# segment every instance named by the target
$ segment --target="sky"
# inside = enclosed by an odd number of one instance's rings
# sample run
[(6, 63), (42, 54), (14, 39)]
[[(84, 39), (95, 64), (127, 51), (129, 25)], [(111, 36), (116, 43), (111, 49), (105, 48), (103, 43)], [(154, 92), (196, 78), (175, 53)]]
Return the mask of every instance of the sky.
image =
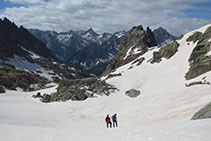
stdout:
[(22, 25), (27, 28), (31, 28), (45, 30), (53, 30), (59, 32), (63, 32), (73, 30), (86, 30), (92, 27), (97, 32), (101, 33), (106, 32), (114, 33), (114, 32), (122, 30), (130, 30), (133, 26), (142, 25), (146, 28), (148, 26), (152, 29), (162, 27), (168, 30), (172, 34), (178, 36), (207, 24), (211, 23), (211, 0), (0, 0), (0, 18), (2, 19), (6, 17), (13, 22), (15, 22), (18, 26)]

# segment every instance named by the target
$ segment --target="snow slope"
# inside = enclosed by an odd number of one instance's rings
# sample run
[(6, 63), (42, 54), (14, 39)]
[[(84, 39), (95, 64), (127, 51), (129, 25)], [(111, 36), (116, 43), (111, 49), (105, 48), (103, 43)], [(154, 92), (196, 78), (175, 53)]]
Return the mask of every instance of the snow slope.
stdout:
[[(119, 94), (115, 94), (108, 97), (101, 97), (90, 99), (82, 102), (78, 102), (52, 103), (46, 104), (42, 103), (37, 99), (32, 99), (32, 95), (36, 93), (35, 91), (31, 93), (8, 91), (7, 94), (0, 95), (0, 134), (1, 140), (8, 141), (29, 141), (27, 140), (38, 141), (67, 141), (71, 140), (76, 141), (80, 140), (81, 141), (116, 141), (153, 140), (166, 141), (170, 140), (174, 141), (181, 140), (208, 141), (211, 137), (210, 133), (211, 127), (211, 119), (206, 120), (190, 121), (189, 119), (193, 112), (203, 106), (210, 97), (210, 87), (203, 86), (191, 88), (185, 92), (178, 95), (178, 97), (173, 96), (173, 97), (142, 97), (146, 100), (132, 99)], [(104, 118), (107, 113), (113, 114), (113, 113), (117, 112), (118, 116), (119, 127), (108, 129), (105, 127)], [(55, 86), (53, 88), (42, 90), (41, 93), (49, 93), (55, 91)], [(194, 96), (191, 101), (189, 96), (190, 94)], [(177, 102), (179, 102), (180, 107), (177, 107)], [(169, 101), (168, 106), (165, 101)], [(164, 108), (163, 102), (166, 104)], [(191, 102), (191, 105), (186, 103)]]
[[(61, 78), (57, 73), (55, 76), (55, 72), (54, 74), (53, 70), (48, 70), (42, 67), (38, 64), (36, 63), (32, 63), (27, 60), (24, 58), (18, 57), (20, 56), (15, 56), (14, 58), (7, 60), (9, 61), (4, 61), (0, 59), (0, 64), (3, 63), (9, 64), (14, 66), (16, 69), (23, 70), (28, 72), (32, 72), (37, 74), (48, 79), (48, 80), (53, 81), (52, 77), (57, 77), (61, 79)], [(40, 56), (31, 53), (30, 51), (31, 54), (33, 58), (34, 57), (38, 58)], [(53, 73), (54, 75), (52, 75)]]
[[(9, 91), (5, 94), (0, 95), (0, 139), (6, 141), (15, 141), (19, 140), (24, 141), (35, 141), (39, 140), (44, 141), (133, 141), (137, 140), (144, 141), (179, 141), (177, 140), (209, 141), (211, 137), (211, 119), (191, 121), (190, 119), (194, 113), (207, 104), (211, 99), (211, 87), (208, 85), (198, 85), (190, 87), (185, 87), (185, 84), (191, 82), (185, 80), (184, 76), (189, 67), (188, 59), (192, 50), (196, 44), (192, 43), (188, 46), (186, 40), (194, 32), (190, 32), (177, 42), (180, 44), (179, 51), (169, 60), (164, 59), (159, 63), (151, 64), (147, 62), (152, 56), (153, 51), (159, 49), (156, 47), (143, 56), (146, 58), (142, 65), (138, 66), (130, 63), (118, 68), (115, 73), (122, 73), (122, 76), (113, 78), (106, 80), (108, 83), (113, 84), (119, 88), (119, 91), (109, 96), (99, 96), (96, 98), (91, 98), (81, 102), (71, 101), (60, 103), (56, 102), (45, 104), (36, 99), (30, 97), (37, 92), (19, 92)], [(117, 112), (119, 127), (115, 128), (107, 129), (105, 123), (104, 119), (107, 114), (113, 114)], [(131, 98), (123, 94), (132, 87), (141, 91), (141, 95), (136, 98)], [(56, 85), (55, 87), (39, 91), (42, 93), (51, 93), (56, 91)], [(208, 82), (211, 78), (211, 74), (209, 72), (191, 81), (199, 79), (206, 75)], [(198, 30), (204, 32), (207, 26)], [(128, 70), (132, 66), (134, 67)]]

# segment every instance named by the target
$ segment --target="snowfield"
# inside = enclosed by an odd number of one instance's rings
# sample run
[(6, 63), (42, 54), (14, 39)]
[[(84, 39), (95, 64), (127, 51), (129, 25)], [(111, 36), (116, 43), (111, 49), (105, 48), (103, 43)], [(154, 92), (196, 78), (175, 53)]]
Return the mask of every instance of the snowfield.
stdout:
[[(189, 120), (193, 114), (195, 112), (206, 104), (211, 98), (210, 92), (211, 88), (207, 86), (196, 86), (177, 94), (172, 94), (168, 97), (158, 95), (154, 97), (146, 96), (141, 96), (135, 100), (119, 93), (114, 94), (108, 97), (102, 96), (81, 102), (73, 102), (73, 101), (58, 103), (58, 102), (46, 104), (42, 103), (37, 99), (33, 99), (31, 96), (37, 92), (21, 92), (9, 91), (5, 94), (0, 94), (0, 136), (2, 141), (39, 141), (96, 141), (133, 141), (138, 140), (173, 141), (184, 140), (205, 141), (209, 141), (211, 137), (211, 119), (191, 121)], [(119, 127), (107, 129), (104, 120), (107, 113), (111, 114), (116, 113), (118, 114), (118, 119)], [(49, 93), (55, 91), (56, 87), (39, 91), (42, 93)]]
[[(120, 90), (108, 96), (99, 96), (96, 98), (90, 98), (82, 102), (74, 101), (47, 103), (42, 103), (37, 99), (31, 97), (38, 92), (9, 91), (5, 94), (0, 94), (0, 137), (2, 141), (63, 141), (152, 141), (211, 141), (211, 119), (196, 120), (192, 121), (190, 119), (192, 115), (211, 101), (211, 89), (210, 85), (198, 85), (187, 87), (184, 85), (201, 79), (206, 76), (206, 80), (211, 82), (211, 72), (206, 73), (192, 80), (186, 81), (184, 74), (188, 72), (189, 66), (188, 60), (193, 48), (197, 45), (192, 42), (188, 45), (186, 39), (195, 32), (190, 32), (177, 42), (180, 44), (178, 51), (173, 57), (168, 60), (164, 59), (159, 63), (152, 64), (146, 61), (151, 59), (154, 50), (158, 50), (157, 47), (150, 51), (144, 54), (145, 60), (140, 66), (130, 63), (118, 68), (113, 74), (121, 73), (123, 75), (106, 80), (107, 82), (116, 86)], [(119, 127), (106, 129), (105, 116), (108, 114), (112, 114), (117, 113)], [(125, 91), (133, 88), (141, 91), (141, 95), (136, 98), (131, 98), (125, 95)], [(57, 85), (55, 87), (39, 91), (43, 94), (55, 92)], [(209, 25), (197, 30), (204, 32)], [(128, 69), (132, 66), (132, 69)]]

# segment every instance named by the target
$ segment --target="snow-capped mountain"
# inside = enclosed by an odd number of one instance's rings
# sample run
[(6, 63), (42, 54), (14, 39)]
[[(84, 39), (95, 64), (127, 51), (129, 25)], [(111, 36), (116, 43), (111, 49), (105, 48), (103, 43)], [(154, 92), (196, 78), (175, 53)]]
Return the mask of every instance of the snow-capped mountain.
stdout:
[(124, 31), (114, 33), (113, 35), (109, 33), (98, 34), (91, 28), (86, 31), (73, 31), (61, 33), (59, 33), (52, 31), (42, 31), (35, 29), (31, 29), (29, 30), (32, 34), (45, 43), (55, 56), (67, 64), (73, 64), (82, 69), (84, 69), (93, 73), (98, 74), (102, 73), (107, 64), (111, 61), (116, 54), (118, 50), (120, 45), (120, 41), (126, 37), (128, 33)]
[(125, 38), (127, 38), (126, 37), (128, 33), (123, 31), (115, 33), (109, 38), (100, 44), (94, 43), (96, 44), (91, 44), (91, 45), (79, 51), (71, 57), (70, 62), (71, 64), (75, 64), (78, 67), (86, 70), (90, 72), (98, 75), (102, 73), (105, 69), (106, 67), (111, 61), (115, 56), (119, 49), (121, 40)]
[(154, 33), (157, 44), (162, 45), (162, 44), (166, 44), (176, 39), (176, 37), (172, 35), (165, 29), (161, 27), (158, 28), (154, 30), (153, 29), (153, 33)]
[(49, 49), (50, 49), (54, 56), (55, 56), (65, 63), (68, 64), (70, 59), (74, 54), (91, 45), (94, 44), (100, 45), (101, 44), (109, 38), (111, 37), (111, 34), (107, 33), (101, 34), (96, 33), (93, 29), (90, 28), (89, 30), (85, 31), (73, 31), (58, 33), (54, 31), (43, 31), (36, 29), (29, 29), (29, 33), (30, 32), (36, 37), (45, 43)]
[(63, 33), (58, 33), (54, 31), (43, 31), (35, 29), (30, 29), (29, 31), (36, 37), (45, 43), (48, 49), (49, 48), (51, 50), (52, 54), (62, 61), (65, 62), (67, 62), (72, 55), (78, 51), (86, 47), (88, 43), (79, 35), (73, 31), (71, 31)]
[[(1, 73), (9, 76), (8, 81), (12, 76), (17, 75), (17, 77), (14, 77), (11, 81), (20, 83), (23, 79), (19, 75), (21, 76), (21, 73), (27, 77), (24, 81), (35, 79), (31, 82), (36, 83), (35, 77), (40, 80), (40, 79), (44, 80), (45, 79), (49, 81), (57, 81), (66, 78), (80, 78), (84, 76), (88, 76), (88, 74), (70, 65), (65, 65), (61, 63), (57, 58), (52, 55), (51, 51), (47, 48), (46, 48), (45, 44), (36, 38), (30, 33), (22, 26), (18, 28), (15, 24), (9, 21), (8, 19), (4, 18), (4, 20), (0, 20), (0, 64)], [(7, 83), (5, 83), (5, 79), (4, 75), (0, 78), (1, 80), (0, 86), (3, 86), (9, 89), (9, 87), (7, 87)], [(21, 87), (26, 85), (16, 85)], [(20, 84), (27, 83), (31, 83), (29, 82), (24, 82)], [(10, 73), (12, 74), (7, 74)]]

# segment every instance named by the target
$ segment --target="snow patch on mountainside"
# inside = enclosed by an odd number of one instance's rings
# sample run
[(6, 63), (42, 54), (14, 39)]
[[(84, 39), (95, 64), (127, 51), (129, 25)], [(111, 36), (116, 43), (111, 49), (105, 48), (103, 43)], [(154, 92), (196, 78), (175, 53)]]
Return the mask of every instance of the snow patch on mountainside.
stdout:
[(116, 38), (120, 38), (125, 35), (124, 34), (123, 32), (120, 32), (117, 34), (114, 35), (118, 37)]
[(30, 55), (33, 59), (37, 59), (41, 57), (37, 54), (33, 52), (26, 49), (20, 45), (19, 45), (22, 49), (29, 53)]
[[(115, 77), (108, 80), (106, 81), (109, 83), (117, 86), (120, 90), (123, 93), (128, 90), (132, 88), (134, 88), (142, 91), (142, 93), (150, 94), (154, 92), (154, 90), (157, 94), (158, 92), (163, 93), (169, 93), (173, 91), (177, 88), (177, 90), (186, 88), (185, 87), (185, 82), (186, 84), (185, 75), (189, 69), (189, 64), (188, 60), (191, 53), (195, 46), (196, 46), (197, 42), (195, 43), (191, 42), (190, 45), (187, 45), (186, 39), (196, 31), (198, 31), (204, 33), (204, 31), (211, 25), (207, 25), (197, 30), (191, 32), (185, 35), (182, 39), (176, 41), (180, 44), (178, 51), (172, 58), (168, 60), (164, 58), (161, 59), (163, 60), (159, 63), (152, 64), (148, 61), (152, 58), (154, 49), (156, 49), (156, 47), (153, 48), (142, 56), (140, 57), (145, 57), (145, 60), (142, 65), (132, 68), (134, 69), (127, 70), (132, 66), (132, 62), (125, 65), (117, 69), (113, 74), (117, 74), (121, 73), (123, 75), (120, 77)], [(131, 51), (132, 47), (128, 50), (126, 57), (128, 56), (130, 51)], [(154, 85), (153, 89), (150, 88)], [(168, 83), (165, 82), (170, 82)]]
[(122, 59), (124, 60), (130, 55), (132, 48), (136, 45), (134, 45), (130, 47), (127, 52), (124, 58)]
[(59, 34), (57, 37), (57, 39), (63, 42), (65, 42), (69, 41), (72, 36), (71, 34)]
[[(131, 89), (136, 89), (141, 91), (141, 95), (133, 101), (144, 104), (139, 107), (139, 111), (133, 109), (135, 106), (128, 109), (130, 111), (138, 114), (142, 118), (146, 117), (150, 117), (151, 121), (157, 122), (158, 121), (168, 119), (190, 119), (194, 112), (195, 112), (201, 107), (209, 102), (211, 98), (211, 94), (204, 91), (211, 89), (209, 85), (186, 87), (186, 84), (197, 81), (197, 79), (201, 79), (206, 76), (206, 80), (209, 81), (211, 80), (211, 73), (209, 72), (199, 77), (199, 78), (188, 81), (186, 81), (185, 76), (189, 69), (189, 64), (188, 60), (190, 56), (192, 51), (197, 44), (192, 42), (188, 46), (186, 40), (186, 39), (196, 31), (204, 32), (208, 26), (206, 26), (194, 31), (187, 34), (181, 39), (176, 41), (180, 44), (179, 45), (178, 52), (172, 57), (169, 59), (162, 58), (162, 62), (158, 63), (151, 64), (150, 61), (152, 58), (154, 51), (159, 49), (158, 47), (154, 47), (149, 51), (142, 56), (139, 57), (145, 57), (145, 61), (139, 66), (137, 66), (131, 62), (117, 69), (110, 74), (121, 74), (121, 76), (113, 77), (106, 80), (107, 83), (114, 85), (119, 89), (118, 95), (125, 96), (125, 92)], [(152, 111), (152, 113), (147, 110), (156, 109), (159, 111)], [(152, 105), (147, 105), (148, 101)], [(101, 79), (105, 80), (106, 76)], [(162, 113), (163, 114), (167, 117), (163, 117)], [(159, 118), (157, 116), (161, 114)]]
[(8, 64), (13, 66), (17, 69), (22, 70), (29, 72), (32, 72), (44, 77), (47, 78), (47, 79), (52, 81), (53, 80), (52, 77), (57, 77), (61, 79), (61, 77), (53, 72), (52, 70), (47, 70), (39, 65), (40, 64), (32, 63), (30, 62), (25, 59), (18, 56), (14, 56), (14, 58), (10, 59), (7, 61), (0, 60), (0, 63), (3, 64), (3, 63)]

